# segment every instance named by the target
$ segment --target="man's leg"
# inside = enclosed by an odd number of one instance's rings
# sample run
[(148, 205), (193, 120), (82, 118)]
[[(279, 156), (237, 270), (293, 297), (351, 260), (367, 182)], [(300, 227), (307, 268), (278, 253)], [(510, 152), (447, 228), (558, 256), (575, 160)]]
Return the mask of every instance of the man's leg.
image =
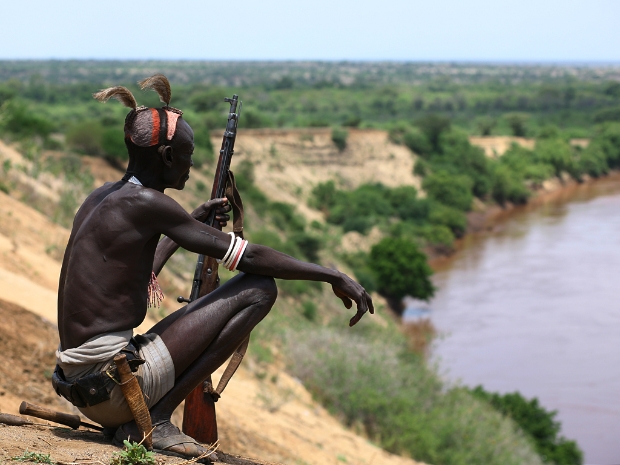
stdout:
[[(150, 411), (154, 423), (168, 420), (175, 409), (193, 389), (224, 363), (255, 326), (267, 315), (274, 303), (277, 296), (277, 289), (272, 278), (254, 275), (240, 274), (212, 293), (191, 303), (161, 321), (148, 332), (158, 333), (170, 352), (175, 368), (175, 385)], [(174, 434), (178, 430), (167, 427), (154, 431), (154, 442), (160, 435)], [(135, 425), (128, 424), (124, 428), (125, 432), (136, 434)], [(182, 447), (171, 449), (179, 453), (189, 452)]]
[(184, 315), (162, 330), (156, 325), (152, 330), (160, 335), (171, 355), (175, 367), (176, 379), (174, 388), (165, 395), (151, 410), (152, 420), (169, 419), (173, 411), (193, 389), (224, 363), (258, 323), (266, 316), (275, 302), (277, 295), (277, 289), (273, 278), (254, 275), (240, 274), (212, 293), (187, 306)]

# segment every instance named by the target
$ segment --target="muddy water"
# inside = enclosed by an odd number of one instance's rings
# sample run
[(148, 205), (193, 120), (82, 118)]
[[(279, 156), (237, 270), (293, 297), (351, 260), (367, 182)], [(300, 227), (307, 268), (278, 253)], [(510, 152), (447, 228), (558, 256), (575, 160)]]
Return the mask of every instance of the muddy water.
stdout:
[(584, 452), (586, 464), (620, 464), (620, 179), (616, 176), (574, 190), (562, 199), (548, 202), (533, 210), (517, 213), (499, 225), (493, 233), (470, 238), (459, 253), (433, 276), (439, 291), (430, 306), (431, 319), (442, 335), (434, 346), (433, 356), (438, 358), (447, 378), (472, 386), (481, 384), (488, 390), (505, 393), (517, 390), (527, 397), (537, 397), (545, 408), (558, 411), (564, 437), (577, 440)]

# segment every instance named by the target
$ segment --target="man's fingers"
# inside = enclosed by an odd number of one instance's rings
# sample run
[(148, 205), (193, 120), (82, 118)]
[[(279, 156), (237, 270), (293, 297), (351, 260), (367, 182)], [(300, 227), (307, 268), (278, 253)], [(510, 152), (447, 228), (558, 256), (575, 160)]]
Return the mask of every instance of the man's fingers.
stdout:
[(351, 327), (358, 323), (362, 317), (364, 313), (364, 312), (358, 310), (358, 312), (350, 319), (349, 326)]
[(232, 208), (230, 204), (227, 204), (222, 207), (216, 209), (216, 212), (219, 213), (226, 213), (230, 212)]
[(216, 206), (222, 205), (223, 206), (227, 205), (228, 199), (224, 197), (225, 198), (212, 199), (206, 202), (205, 203), (205, 207), (212, 208)]
[(352, 300), (346, 296), (344, 295), (339, 295), (340, 298), (347, 309), (350, 309), (352, 306)]
[(366, 292), (367, 301), (368, 309), (371, 314), (374, 314), (375, 312), (374, 305), (371, 296)]

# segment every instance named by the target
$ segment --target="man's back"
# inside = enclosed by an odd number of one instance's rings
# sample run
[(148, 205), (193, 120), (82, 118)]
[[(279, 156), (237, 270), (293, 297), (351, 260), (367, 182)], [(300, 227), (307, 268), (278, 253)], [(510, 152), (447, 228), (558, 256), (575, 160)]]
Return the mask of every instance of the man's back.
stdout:
[(63, 262), (59, 286), (58, 319), (62, 349), (77, 347), (91, 337), (107, 332), (132, 329), (142, 322), (146, 313), (147, 291), (155, 251), (159, 237), (147, 224), (137, 222), (145, 210), (144, 188), (124, 181), (107, 184), (93, 192), (86, 200), (76, 216)]

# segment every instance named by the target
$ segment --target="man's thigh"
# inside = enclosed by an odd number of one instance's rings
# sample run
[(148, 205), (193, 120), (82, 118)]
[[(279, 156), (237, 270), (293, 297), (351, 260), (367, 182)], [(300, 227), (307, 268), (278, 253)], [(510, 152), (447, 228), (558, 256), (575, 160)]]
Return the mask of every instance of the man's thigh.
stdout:
[[(198, 299), (168, 316), (158, 323), (149, 331), (160, 335), (171, 355), (176, 367), (184, 369), (204, 352), (229, 322), (239, 320), (243, 317), (239, 313), (257, 303), (265, 294), (266, 288), (273, 284), (272, 278), (240, 273), (211, 293)], [(240, 320), (239, 325), (244, 323)]]

